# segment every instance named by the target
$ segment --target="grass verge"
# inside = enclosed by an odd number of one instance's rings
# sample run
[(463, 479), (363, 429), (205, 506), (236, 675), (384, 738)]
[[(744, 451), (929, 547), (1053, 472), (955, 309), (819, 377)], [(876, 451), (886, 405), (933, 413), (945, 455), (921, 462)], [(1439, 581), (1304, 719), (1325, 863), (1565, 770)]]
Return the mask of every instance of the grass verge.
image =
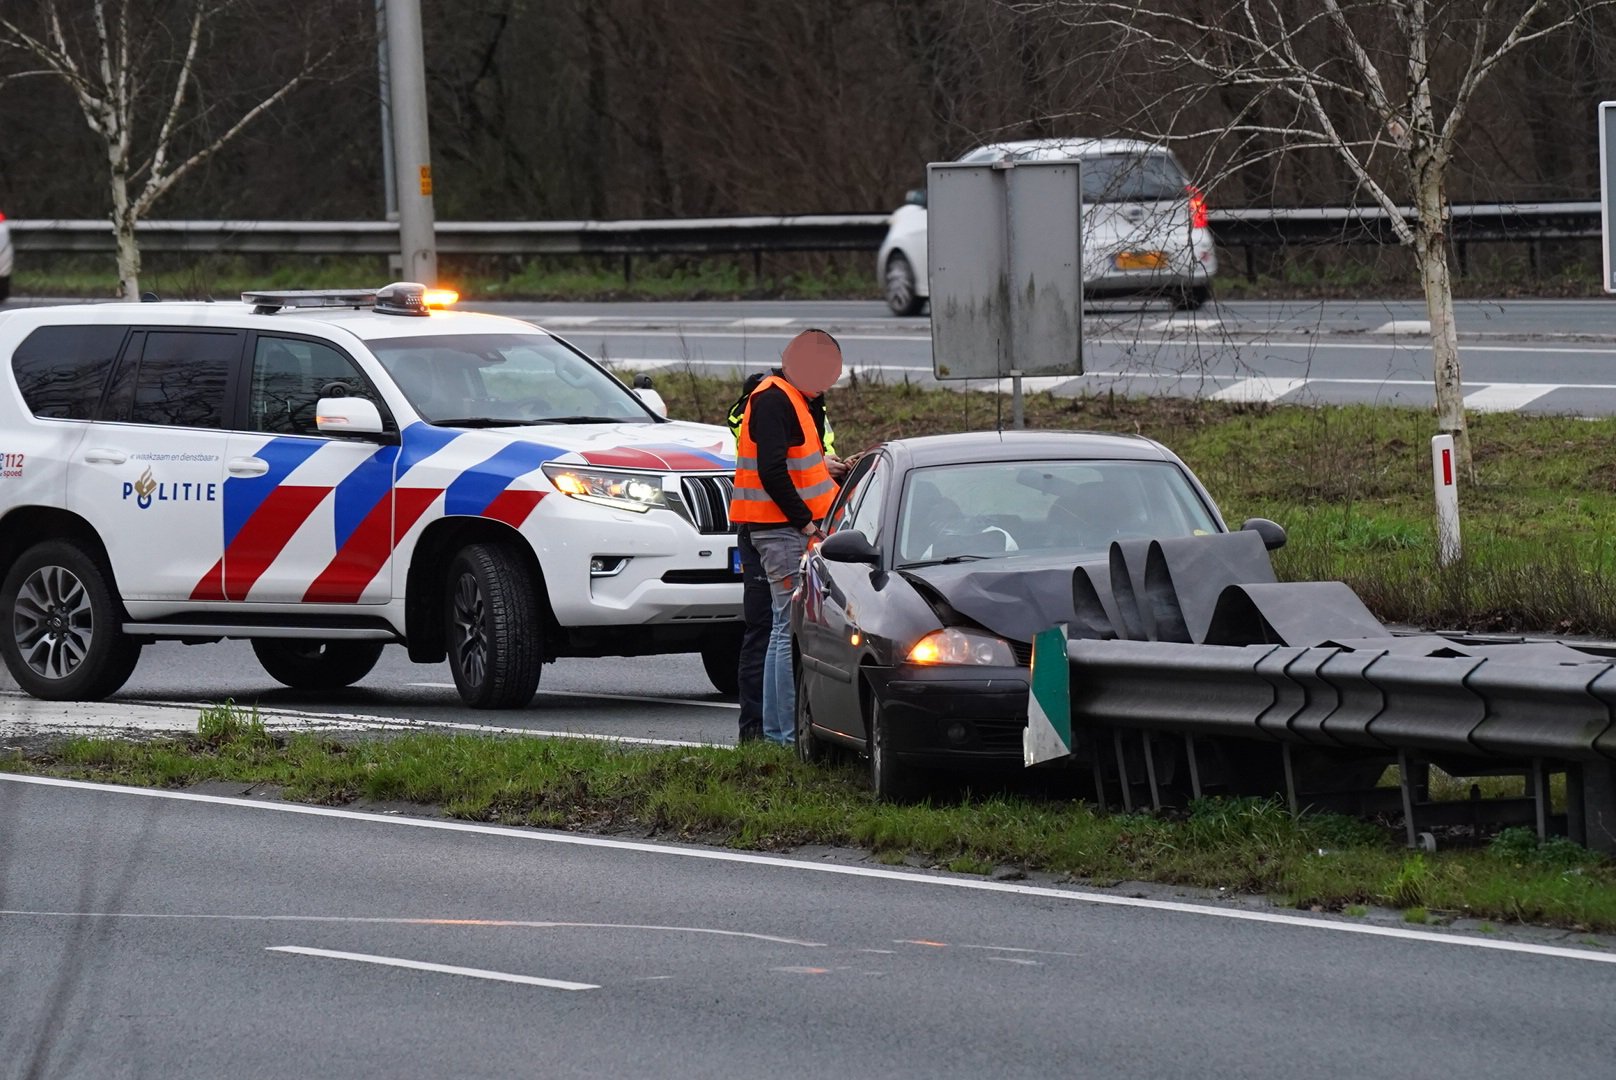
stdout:
[(896, 806), (877, 804), (854, 768), (803, 765), (787, 751), (751, 744), (735, 748), (650, 750), (592, 742), (430, 734), (347, 741), (304, 735), (282, 739), (227, 705), (208, 711), (196, 736), (140, 743), (106, 739), (71, 739), (51, 750), (0, 757), (0, 769), (173, 789), (213, 780), (277, 785), (286, 799), (329, 805), (364, 801), (413, 803), (464, 820), (662, 837), (762, 850), (821, 844), (863, 848), (885, 863), (913, 861), (979, 875), (1003, 866), (1061, 874), (1101, 884), (1135, 880), (1270, 894), (1298, 907), (1359, 913), (1369, 904), (1424, 910), (1431, 922), (1457, 916), (1551, 924), (1594, 932), (1616, 930), (1616, 866), (1563, 841), (1541, 845), (1525, 830), (1509, 830), (1484, 849), (1412, 854), (1399, 850), (1383, 827), (1332, 815), (1291, 816), (1275, 801), (1205, 799), (1179, 818), (1097, 814), (1081, 803), (1000, 792), (930, 805)]

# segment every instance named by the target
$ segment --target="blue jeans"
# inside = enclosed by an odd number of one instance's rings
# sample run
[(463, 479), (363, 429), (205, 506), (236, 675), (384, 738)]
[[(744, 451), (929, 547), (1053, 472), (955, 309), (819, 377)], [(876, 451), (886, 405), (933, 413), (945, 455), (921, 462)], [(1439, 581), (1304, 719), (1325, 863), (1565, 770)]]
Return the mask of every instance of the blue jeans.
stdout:
[(750, 527), (741, 525), (737, 538), (743, 578), (743, 605), (744, 627), (738, 661), (739, 739), (762, 738), (764, 667), (773, 622), (771, 589), (750, 536)]
[(786, 526), (779, 528), (753, 528), (751, 538), (769, 582), (772, 608), (772, 621), (763, 668), (763, 734), (766, 739), (780, 745), (792, 745), (795, 740), (795, 718), (796, 692), (791, 651), (791, 598), (800, 574), (801, 561), (807, 547), (807, 538), (798, 530)]

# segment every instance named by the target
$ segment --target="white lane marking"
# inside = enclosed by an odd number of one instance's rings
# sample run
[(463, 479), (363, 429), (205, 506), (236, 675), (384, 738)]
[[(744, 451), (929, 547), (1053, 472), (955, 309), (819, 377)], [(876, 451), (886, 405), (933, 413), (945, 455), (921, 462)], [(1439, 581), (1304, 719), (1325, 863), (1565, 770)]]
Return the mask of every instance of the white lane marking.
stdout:
[(542, 326), (585, 326), (601, 320), (602, 316), (556, 315), (554, 316), (540, 316), (535, 321)]
[(1157, 332), (1192, 329), (1201, 330), (1221, 329), (1223, 325), (1222, 319), (1214, 315), (1196, 315), (1192, 316), (1172, 316), (1158, 321), (1150, 325), (1147, 329)]
[(377, 815), (331, 807), (261, 801), (189, 792), (140, 788), (40, 776), (0, 773), (0, 782), (172, 801), (228, 806), (250, 810), (339, 819), (369, 824), (502, 837), (533, 842), (592, 848), (884, 880), (911, 885), (1046, 898), (1088, 904), (1195, 915), (1244, 922), (1264, 923), (1332, 932), (1469, 947), (1478, 949), (1616, 964), (1616, 953), (1382, 926), (1244, 909), (1226, 909), (1200, 904), (1112, 895), (1086, 890), (928, 875), (886, 868), (799, 861), (779, 856), (682, 846), (434, 819)]
[[(164, 731), (195, 731), (196, 715), (211, 702), (164, 702), (110, 701), (88, 709), (79, 704), (73, 716), (21, 694), (0, 690), (0, 704), (9, 697), (23, 702), (26, 708), (22, 716), (9, 716), (0, 710), (0, 733), (12, 729), (73, 734), (135, 730)], [(284, 709), (270, 711), (260, 708), (257, 715), (269, 730), (445, 731), (512, 735), (618, 743), (629, 745), (689, 748), (731, 745), (726, 742), (709, 742), (446, 721), (382, 717), (369, 714), (304, 712)], [(693, 703), (736, 708), (725, 703)], [(149, 712), (161, 713), (160, 718), (151, 717)]]
[(663, 371), (680, 366), (683, 362), (675, 359), (659, 358), (632, 358), (607, 356), (602, 361), (603, 365), (612, 370), (629, 369), (645, 373)]
[(1368, 332), (1379, 335), (1398, 335), (1402, 336), (1429, 335), (1431, 331), (1431, 323), (1427, 320), (1409, 319), (1393, 319)]
[(344, 960), (370, 964), (477, 978), (487, 980), (537, 986), (566, 991), (582, 991), (600, 989), (598, 985), (537, 977), (497, 971), (440, 964), (398, 958), (297, 946), (266, 947), (265, 951)]
[(1211, 400), (1235, 402), (1273, 402), (1286, 395), (1307, 385), (1308, 380), (1296, 378), (1279, 378), (1260, 376), (1241, 380), (1210, 395)]
[(1481, 412), (1508, 412), (1517, 410), (1558, 388), (1556, 384), (1494, 383), (1465, 395), (1464, 407), (1469, 410)]
[[(656, 704), (670, 704), (739, 710), (740, 706), (736, 703), (707, 701), (703, 700), (601, 692), (590, 692), (555, 690), (541, 688), (537, 692), (539, 696), (559, 696), (592, 699), (602, 698)], [(416, 682), (408, 685), (427, 688), (456, 689), (455, 684), (436, 682)]]
[(1035, 960), (1009, 957), (993, 956), (986, 958), (990, 961), (1028, 966), (1042, 966), (1041, 962)]
[(738, 938), (810, 948), (826, 948), (826, 943), (757, 933), (704, 927), (658, 925), (525, 920), (432, 917), (396, 917), (265, 915), (229, 913), (68, 912), (62, 911), (0, 910), (0, 916), (25, 917), (263, 922), (330, 923), (379, 925), (538, 929), (595, 929), (647, 931), (696, 934)]
[(731, 327), (755, 328), (776, 328), (790, 325), (798, 321), (795, 317), (744, 317), (725, 324)]
[(1068, 952), (1017, 947), (1009, 947), (985, 945), (973, 945), (967, 944), (954, 946), (961, 949), (988, 951), (1003, 953), (1031, 954), (1078, 958), (1082, 958), (1083, 954)]

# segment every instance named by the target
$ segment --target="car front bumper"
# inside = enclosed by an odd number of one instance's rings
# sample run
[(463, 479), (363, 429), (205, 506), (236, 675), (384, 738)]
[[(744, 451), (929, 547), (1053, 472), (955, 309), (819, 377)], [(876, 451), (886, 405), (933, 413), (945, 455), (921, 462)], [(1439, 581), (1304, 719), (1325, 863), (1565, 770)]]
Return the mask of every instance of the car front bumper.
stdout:
[(889, 752), (907, 762), (949, 768), (1020, 768), (1023, 764), (1023, 739), (1028, 707), (1027, 669), (1019, 667), (926, 667), (904, 665), (886, 669), (865, 668), (890, 733)]

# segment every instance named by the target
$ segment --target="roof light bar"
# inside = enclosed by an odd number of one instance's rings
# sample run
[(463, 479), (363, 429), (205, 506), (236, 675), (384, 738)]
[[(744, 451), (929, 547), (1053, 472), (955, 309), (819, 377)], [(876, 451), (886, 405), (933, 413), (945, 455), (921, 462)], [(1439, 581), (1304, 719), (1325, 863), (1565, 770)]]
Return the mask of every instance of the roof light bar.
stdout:
[(446, 308), (458, 301), (458, 293), (448, 289), (430, 289), (421, 283), (396, 282), (376, 289), (292, 290), (259, 290), (242, 292), (242, 302), (253, 305), (254, 314), (272, 314), (284, 308), (370, 308), (378, 313), (409, 316), (428, 316), (430, 308)]

